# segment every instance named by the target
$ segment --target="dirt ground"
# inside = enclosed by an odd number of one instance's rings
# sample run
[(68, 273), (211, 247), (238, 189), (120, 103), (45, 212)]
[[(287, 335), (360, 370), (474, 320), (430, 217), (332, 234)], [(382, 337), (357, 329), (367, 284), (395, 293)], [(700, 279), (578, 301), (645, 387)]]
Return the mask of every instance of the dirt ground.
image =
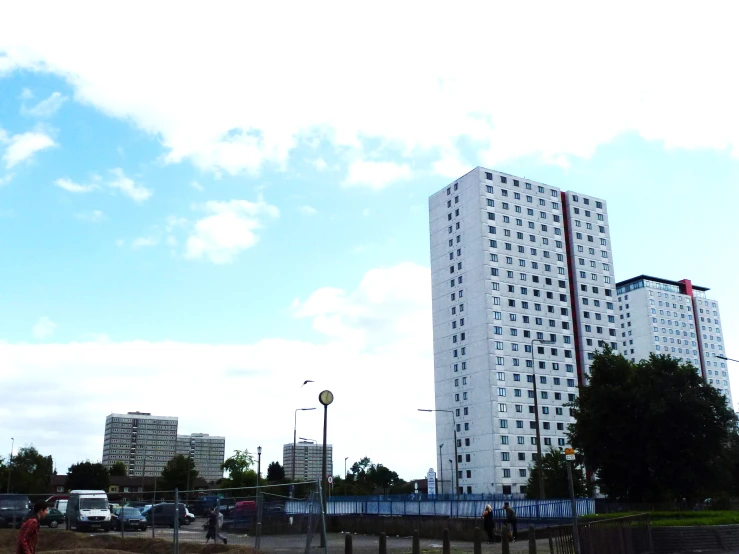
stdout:
[[(72, 551), (79, 554), (172, 554), (172, 543), (163, 539), (139, 538), (124, 538), (111, 534), (89, 535), (69, 531), (41, 529), (36, 552), (53, 553), (63, 553), (67, 554)], [(212, 554), (224, 552), (243, 554), (255, 554), (255, 549), (246, 546), (216, 545), (206, 546), (202, 544), (181, 542), (179, 551), (183, 554)], [(15, 553), (17, 531), (3, 528), (0, 532), (0, 553)]]
[[(171, 536), (154, 539), (144, 536), (122, 538), (114, 533), (93, 535), (43, 528), (40, 533), (37, 552), (47, 554), (68, 554), (72, 552), (79, 554), (172, 554)], [(180, 533), (180, 554), (212, 554), (221, 553), (244, 554), (259, 554), (252, 547), (254, 538), (243, 535), (227, 534), (229, 545), (203, 545), (201, 533), (192, 533), (186, 530)], [(271, 553), (297, 554), (305, 551), (306, 535), (262, 536), (260, 552)], [(379, 537), (370, 535), (352, 535), (354, 554), (376, 554), (379, 550)], [(393, 554), (411, 554), (411, 537), (387, 537), (387, 550)], [(11, 554), (15, 552), (17, 531), (2, 529), (0, 533), (0, 554)], [(345, 534), (332, 533), (327, 536), (328, 553), (339, 554), (344, 552)], [(431, 554), (442, 554), (441, 540), (421, 539), (421, 552)], [(451, 554), (473, 553), (472, 542), (451, 541)], [(510, 544), (510, 554), (523, 554), (529, 552), (527, 540)], [(482, 554), (500, 553), (502, 546), (498, 543), (493, 545), (482, 544)], [(311, 550), (317, 554), (322, 553), (323, 549), (319, 547), (319, 537), (315, 535)], [(537, 545), (539, 552), (548, 552), (548, 546), (545, 540), (538, 540)]]

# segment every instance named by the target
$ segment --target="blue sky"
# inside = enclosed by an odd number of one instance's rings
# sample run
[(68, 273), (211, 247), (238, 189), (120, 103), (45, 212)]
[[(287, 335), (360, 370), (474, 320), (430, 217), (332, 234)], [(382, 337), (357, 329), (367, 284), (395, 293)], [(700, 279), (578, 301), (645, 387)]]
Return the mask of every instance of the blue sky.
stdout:
[[(721, 68), (736, 47), (732, 33), (716, 30), (731, 18), (710, 19), (713, 31), (688, 44), (681, 37), (708, 15), (677, 11), (657, 47), (647, 31), (662, 12), (651, 7), (634, 23), (629, 6), (608, 16), (580, 6), (581, 21), (542, 5), (528, 41), (517, 41), (516, 28), (528, 15), (513, 8), (481, 7), (495, 37), (463, 33), (472, 6), (444, 14), (403, 8), (388, 22), (382, 4), (363, 14), (366, 25), (352, 30), (293, 6), (293, 17), (274, 26), (278, 13), (225, 4), (208, 15), (181, 11), (182, 29), (163, 25), (178, 6), (161, 4), (142, 22), (135, 8), (122, 12), (120, 30), (87, 24), (108, 17), (102, 5), (66, 10), (47, 4), (48, 21), (29, 28), (33, 7), (20, 7), (0, 24), (0, 247), (4, 259), (0, 303), (1, 389), (8, 400), (0, 409), (0, 434), (55, 454), (61, 471), (76, 460), (100, 458), (104, 417), (112, 411), (140, 410), (180, 417), (180, 430), (227, 435), (227, 450), (264, 446), (270, 460), (281, 460), (281, 445), (291, 439), (293, 409), (314, 404), (322, 387), (336, 392), (334, 436), (335, 465), (367, 455), (409, 478), (422, 477), (435, 460), (433, 420), (414, 409), (433, 405), (427, 197), (478, 164), (608, 200), (615, 268), (618, 280), (645, 273), (707, 285), (721, 306), (728, 355), (739, 355), (739, 300), (733, 289), (737, 269), (734, 221), (739, 189), (737, 84)], [(308, 412), (299, 433), (318, 439), (321, 418)], [(632, 39), (624, 44), (617, 29), (630, 28)], [(142, 38), (131, 43), (125, 29), (134, 27)], [(373, 28), (383, 28), (386, 38), (379, 44)], [(300, 382), (312, 378), (318, 382), (301, 390)]]

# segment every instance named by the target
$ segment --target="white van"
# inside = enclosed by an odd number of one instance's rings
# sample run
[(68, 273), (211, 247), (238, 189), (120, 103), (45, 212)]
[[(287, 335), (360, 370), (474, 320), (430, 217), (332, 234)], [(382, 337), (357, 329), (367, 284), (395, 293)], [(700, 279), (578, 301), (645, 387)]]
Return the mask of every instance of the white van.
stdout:
[(55, 501), (55, 508), (64, 514), (66, 514), (67, 505), (68, 501), (67, 499), (59, 499)]
[(66, 510), (66, 526), (67, 530), (74, 529), (79, 531), (88, 530), (102, 530), (106, 532), (110, 531), (111, 527), (111, 517), (108, 498), (104, 490), (74, 490), (70, 492)]

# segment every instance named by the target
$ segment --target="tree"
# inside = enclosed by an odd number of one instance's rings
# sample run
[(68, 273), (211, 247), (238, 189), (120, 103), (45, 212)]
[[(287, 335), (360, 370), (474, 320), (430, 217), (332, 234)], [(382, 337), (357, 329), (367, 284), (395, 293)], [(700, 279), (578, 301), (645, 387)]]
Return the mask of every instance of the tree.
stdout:
[(651, 357), (635, 364), (606, 348), (602, 353), (595, 353), (588, 386), (581, 389), (579, 398), (571, 404), (576, 422), (570, 426), (571, 445), (583, 453), (587, 468), (596, 473), (602, 488), (612, 499), (632, 501), (671, 501), (682, 497), (691, 502), (709, 496), (720, 487), (721, 471), (715, 471), (720, 460), (724, 460), (735, 432), (736, 416), (720, 393), (700, 376), (696, 368), (665, 355)]
[(66, 488), (70, 490), (80, 489), (97, 490), (108, 490), (110, 483), (109, 474), (107, 468), (100, 463), (91, 463), (89, 460), (84, 462), (80, 462), (69, 467), (66, 482)]
[(382, 494), (390, 494), (394, 492), (408, 492), (408, 484), (398, 476), (398, 474), (380, 463), (374, 464), (369, 457), (363, 457), (352, 465), (349, 473), (347, 474), (346, 479), (341, 481), (341, 494), (350, 495), (366, 495), (373, 494), (378, 489), (382, 489)]
[(193, 484), (199, 473), (195, 468), (195, 464), (191, 457), (188, 457), (181, 454), (178, 454), (167, 462), (161, 473), (162, 484), (161, 485), (163, 489), (170, 490), (178, 489), (183, 491), (188, 490)]
[(127, 468), (126, 464), (122, 461), (115, 461), (109, 469), (109, 476), (120, 476), (124, 477), (127, 476)]
[[(540, 465), (543, 467), (545, 493), (547, 498), (569, 498), (569, 485), (567, 473), (566, 461), (562, 450), (551, 448), (549, 452), (543, 455), (541, 465), (537, 459), (530, 471), (526, 492), (527, 498), (539, 498), (539, 477)], [(589, 493), (587, 480), (581, 468), (573, 463), (572, 473), (575, 497), (588, 497)]]
[(279, 462), (275, 461), (269, 464), (267, 472), (267, 480), (271, 482), (277, 482), (282, 481), (285, 477), (285, 473), (284, 469)]
[(221, 465), (221, 469), (228, 471), (229, 477), (222, 479), (220, 484), (221, 488), (233, 488), (255, 486), (257, 483), (257, 477), (256, 472), (250, 468), (254, 465), (254, 456), (246, 450), (235, 450), (233, 455), (226, 460)]
[(400, 480), (396, 472), (392, 471), (382, 464), (372, 464), (368, 472), (368, 480), (373, 484), (375, 488), (382, 488), (384, 494), (388, 494), (388, 489), (394, 484), (398, 483)]
[(20, 448), (17, 454), (13, 456), (3, 473), (3, 483), (7, 484), (8, 470), (11, 474), (10, 492), (30, 494), (42, 494), (47, 492), (51, 477), (55, 472), (52, 457), (40, 454), (34, 446)]

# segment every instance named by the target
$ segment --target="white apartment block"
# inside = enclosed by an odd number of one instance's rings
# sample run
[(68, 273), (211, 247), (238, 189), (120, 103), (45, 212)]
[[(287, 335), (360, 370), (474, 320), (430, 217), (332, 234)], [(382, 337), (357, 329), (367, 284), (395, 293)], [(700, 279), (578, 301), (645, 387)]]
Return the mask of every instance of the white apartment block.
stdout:
[(573, 421), (565, 404), (576, 397), (579, 383), (585, 379), (593, 351), (606, 342), (616, 348), (615, 291), (606, 202), (589, 196), (568, 192), (530, 180), (478, 167), (429, 198), (433, 314), (437, 452), (443, 443), (438, 466), (454, 472), (454, 425), (457, 431), (458, 486), (461, 493), (524, 493), (536, 449), (533, 379), (537, 381), (542, 450), (565, 446), (567, 425)]
[[(299, 441), (295, 447), (295, 470), (294, 475), (296, 480), (303, 481), (314, 481), (321, 478), (322, 466), (323, 445), (305, 441)], [(292, 479), (293, 473), (293, 443), (283, 444), (283, 466), (286, 479)], [(332, 444), (327, 445), (327, 476), (333, 476), (332, 449)]]
[(181, 454), (192, 459), (200, 477), (209, 482), (215, 482), (223, 477), (223, 471), (221, 467), (225, 459), (225, 437), (219, 436), (211, 436), (205, 433), (195, 433), (188, 435), (177, 435), (176, 453)]
[(645, 275), (641, 275), (618, 283), (619, 328), (619, 351), (633, 362), (648, 358), (651, 353), (668, 355), (695, 366), (707, 381), (723, 393), (729, 404), (733, 407), (729, 377), (725, 361), (716, 357), (725, 355), (719, 306), (717, 301), (707, 298), (706, 293), (709, 289), (695, 285), (688, 279), (674, 281)]
[(126, 414), (110, 414), (106, 419), (102, 464), (109, 468), (117, 461), (123, 461), (126, 465), (129, 476), (158, 476), (168, 461), (174, 457), (176, 452), (178, 417), (153, 416), (149, 413), (137, 412), (130, 412)]

